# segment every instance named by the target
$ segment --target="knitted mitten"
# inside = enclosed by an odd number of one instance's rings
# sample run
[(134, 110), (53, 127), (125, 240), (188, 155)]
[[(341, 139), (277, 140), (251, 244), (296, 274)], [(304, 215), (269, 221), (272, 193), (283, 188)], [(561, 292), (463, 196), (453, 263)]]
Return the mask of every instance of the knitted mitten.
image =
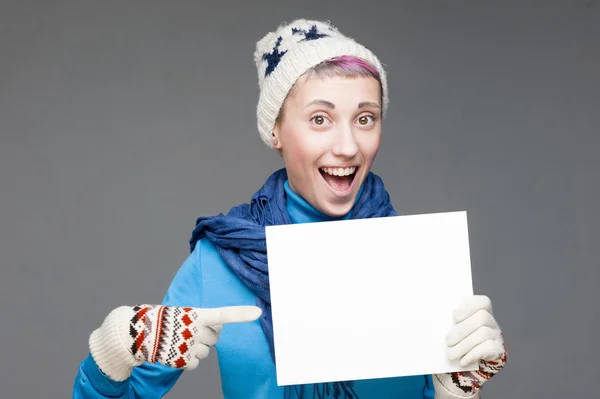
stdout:
[(457, 398), (477, 398), (482, 385), (500, 371), (506, 363), (506, 351), (501, 330), (492, 314), (491, 300), (485, 296), (473, 296), (462, 305), (454, 314), (456, 324), (447, 339), (448, 348), (448, 359), (453, 360), (458, 360), (461, 368), (478, 361), (479, 369), (475, 371), (455, 372), (434, 375), (434, 382), (436, 393), (436, 399)]
[(90, 353), (98, 366), (107, 376), (116, 381), (126, 380), (130, 375), (133, 368), (145, 362), (162, 364), (170, 367), (188, 370), (196, 368), (200, 360), (209, 354), (210, 347), (216, 344), (223, 324), (237, 322), (249, 322), (257, 319), (261, 313), (259, 308), (252, 306), (241, 306), (212, 309), (150, 305), (139, 305), (134, 307), (122, 306), (115, 309), (106, 317), (101, 327), (92, 333), (89, 340)]

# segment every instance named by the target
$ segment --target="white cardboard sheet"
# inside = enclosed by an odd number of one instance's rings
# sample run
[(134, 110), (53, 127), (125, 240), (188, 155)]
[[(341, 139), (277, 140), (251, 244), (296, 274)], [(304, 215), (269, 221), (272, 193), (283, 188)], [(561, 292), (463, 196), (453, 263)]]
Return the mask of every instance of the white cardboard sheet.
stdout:
[(266, 227), (266, 234), (278, 385), (288, 385), (428, 374), (476, 369), (476, 365), (465, 368), (447, 360), (445, 338), (453, 324), (452, 311), (465, 299), (473, 295), (466, 211)]

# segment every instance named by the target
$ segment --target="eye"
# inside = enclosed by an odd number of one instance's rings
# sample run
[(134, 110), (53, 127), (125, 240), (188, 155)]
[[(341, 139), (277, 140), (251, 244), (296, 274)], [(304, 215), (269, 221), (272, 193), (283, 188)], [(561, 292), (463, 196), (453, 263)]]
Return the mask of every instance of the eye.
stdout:
[(374, 115), (370, 114), (364, 114), (356, 119), (356, 123), (357, 123), (361, 126), (368, 126), (372, 125), (376, 121), (376, 117)]
[(329, 120), (325, 115), (320, 114), (316, 115), (315, 115), (309, 119), (315, 125), (320, 127), (324, 126), (328, 124)]

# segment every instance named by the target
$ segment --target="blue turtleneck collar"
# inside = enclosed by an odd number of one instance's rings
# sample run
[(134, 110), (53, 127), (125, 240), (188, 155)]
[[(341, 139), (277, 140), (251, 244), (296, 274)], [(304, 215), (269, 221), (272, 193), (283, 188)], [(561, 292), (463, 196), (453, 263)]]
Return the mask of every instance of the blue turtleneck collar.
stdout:
[[(315, 208), (299, 195), (292, 190), (289, 185), (289, 181), (285, 180), (284, 187), (286, 194), (286, 207), (291, 220), (293, 224), (301, 223), (318, 222), (340, 220), (349, 220), (351, 212), (349, 212), (345, 215), (337, 217), (326, 215)], [(362, 185), (355, 201), (355, 205), (362, 193), (363, 188)]]

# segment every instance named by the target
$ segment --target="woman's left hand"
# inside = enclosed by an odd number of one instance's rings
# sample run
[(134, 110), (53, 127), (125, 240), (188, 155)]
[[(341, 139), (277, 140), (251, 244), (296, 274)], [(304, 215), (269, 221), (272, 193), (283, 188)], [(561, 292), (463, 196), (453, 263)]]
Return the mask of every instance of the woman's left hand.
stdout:
[[(448, 349), (447, 353), (449, 360), (458, 360), (461, 368), (477, 362), (479, 366), (479, 371), (458, 372), (434, 375), (434, 379), (436, 391), (436, 398), (474, 398), (478, 396), (481, 385), (491, 378), (503, 368), (506, 362), (506, 351), (501, 330), (492, 313), (492, 307), (490, 299), (486, 296), (476, 295), (465, 301), (454, 313), (455, 325), (448, 335), (447, 340)], [(443, 389), (446, 393), (439, 392)]]

